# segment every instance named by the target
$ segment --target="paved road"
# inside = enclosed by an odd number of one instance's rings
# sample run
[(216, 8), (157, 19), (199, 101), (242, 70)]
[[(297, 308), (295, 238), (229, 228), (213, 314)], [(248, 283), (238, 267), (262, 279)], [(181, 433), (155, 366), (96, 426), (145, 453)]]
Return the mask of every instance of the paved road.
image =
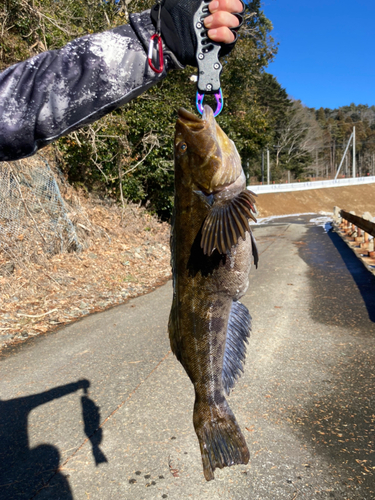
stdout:
[(229, 401), (247, 440), (251, 453), (251, 463), (216, 472), (216, 480), (206, 483), (203, 477), (199, 450), (192, 423), (193, 389), (186, 375), (169, 350), (166, 327), (171, 299), (171, 284), (119, 307), (90, 317), (44, 337), (36, 338), (0, 356), (0, 499), (107, 500), (193, 499), (198, 500), (275, 500), (330, 499), (369, 500), (375, 498), (375, 386), (374, 362), (375, 346), (375, 278), (367, 272), (337, 235), (308, 222), (312, 216), (290, 219), (278, 219), (254, 229), (261, 254), (260, 269), (251, 271), (251, 287), (243, 301), (253, 315), (253, 330), (245, 372)]

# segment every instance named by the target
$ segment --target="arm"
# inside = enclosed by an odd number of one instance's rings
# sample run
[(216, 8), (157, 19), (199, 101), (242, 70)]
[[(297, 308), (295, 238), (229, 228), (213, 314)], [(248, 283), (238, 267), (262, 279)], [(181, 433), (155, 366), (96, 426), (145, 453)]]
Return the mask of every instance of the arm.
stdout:
[[(164, 44), (165, 67), (163, 73), (157, 75), (149, 68), (147, 60), (147, 49), (149, 38), (155, 31), (148, 10), (140, 14), (131, 15), (131, 25), (122, 26), (100, 34), (90, 35), (75, 40), (59, 50), (46, 52), (11, 67), (0, 74), (0, 161), (11, 161), (29, 156), (59, 137), (93, 122), (136, 97), (165, 77), (170, 69), (183, 68), (186, 63), (194, 63), (194, 56), (178, 61), (179, 53)], [(211, 11), (209, 36), (216, 41), (227, 43), (233, 42), (234, 36), (229, 28), (239, 25), (238, 18), (229, 12), (240, 12), (242, 8), (241, 0), (213, 0), (210, 4)], [(183, 36), (183, 44), (190, 44), (192, 53), (195, 54), (192, 41)], [(180, 23), (186, 24), (186, 17), (180, 14)], [(172, 26), (171, 33), (176, 29)]]
[(18, 398), (14, 400), (10, 400), (9, 403), (17, 401), (23, 407), (26, 403), (27, 412), (29, 412), (36, 407), (75, 392), (81, 389), (83, 389), (86, 394), (91, 382), (85, 379), (81, 379), (76, 382), (71, 383), (56, 387), (41, 393)]
[[(137, 96), (166, 76), (168, 70), (175, 67), (181, 67), (171, 52), (165, 49), (166, 68), (159, 76), (148, 67), (146, 52), (131, 26), (126, 25), (100, 34), (86, 36), (73, 41), (60, 50), (45, 52), (5, 70), (0, 76), (0, 161), (17, 159), (29, 156), (55, 139), (85, 125), (93, 122)], [(132, 23), (142, 27), (143, 33), (150, 32), (149, 37), (154, 31), (148, 12), (134, 16)]]

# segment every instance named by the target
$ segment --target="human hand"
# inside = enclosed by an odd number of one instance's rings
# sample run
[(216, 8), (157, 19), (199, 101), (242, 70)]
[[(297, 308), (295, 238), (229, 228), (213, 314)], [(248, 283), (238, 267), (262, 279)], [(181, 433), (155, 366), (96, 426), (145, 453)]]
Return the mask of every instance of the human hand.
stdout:
[[(195, 29), (193, 22), (194, 15), (202, 1), (200, 0), (162, 0), (161, 4), (156, 4), (151, 10), (151, 20), (156, 28), (159, 14), (159, 8), (161, 8), (160, 18), (161, 22), (161, 35), (167, 46), (177, 58), (181, 64), (196, 66), (196, 53), (197, 43)], [(235, 44), (237, 37), (235, 33), (242, 22), (242, 16), (244, 9), (244, 3), (240, 0), (212, 0), (209, 4), (209, 9), (211, 13), (205, 20), (205, 25), (208, 29), (208, 35), (212, 40), (221, 44), (220, 57), (226, 55), (231, 51)]]
[(213, 41), (221, 43), (232, 43), (235, 39), (235, 35), (231, 30), (231, 28), (237, 28), (240, 23), (239, 18), (232, 13), (236, 13), (239, 14), (243, 12), (244, 6), (240, 0), (212, 0), (209, 5), (209, 9), (212, 14), (206, 18), (204, 22), (206, 28), (208, 28), (208, 35)]
[(90, 381), (86, 379), (82, 379), (78, 381), (78, 385), (80, 389), (83, 389), (85, 394), (87, 394), (87, 391), (90, 386)]

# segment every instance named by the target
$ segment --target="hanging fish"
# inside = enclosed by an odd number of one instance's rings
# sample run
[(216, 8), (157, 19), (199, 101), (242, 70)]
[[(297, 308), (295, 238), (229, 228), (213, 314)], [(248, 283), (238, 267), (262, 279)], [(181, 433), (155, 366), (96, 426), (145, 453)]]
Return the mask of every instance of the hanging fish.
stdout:
[(194, 386), (195, 398), (193, 421), (200, 446), (205, 477), (208, 481), (214, 479), (214, 469), (238, 464), (248, 464), (249, 452), (243, 435), (225, 397), (233, 387), (243, 368), (251, 323), (251, 317), (246, 307), (238, 301), (247, 291), (252, 255), (257, 266), (258, 256), (256, 246), (249, 224), (249, 219), (256, 220), (253, 214), (255, 210), (253, 193), (246, 189), (246, 180), (236, 147), (216, 123), (212, 109), (206, 105), (201, 119), (183, 109), (179, 109), (175, 137), (175, 200), (171, 241), (174, 296), (169, 322), (169, 333), (172, 350), (183, 366)]

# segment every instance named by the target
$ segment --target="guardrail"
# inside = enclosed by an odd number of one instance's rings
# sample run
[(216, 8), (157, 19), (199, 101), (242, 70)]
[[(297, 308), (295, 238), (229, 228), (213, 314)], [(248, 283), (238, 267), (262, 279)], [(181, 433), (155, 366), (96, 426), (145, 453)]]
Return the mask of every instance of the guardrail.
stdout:
[(347, 242), (362, 260), (372, 268), (374, 267), (375, 251), (374, 252), (375, 223), (371, 214), (367, 213), (360, 217), (353, 212), (348, 212), (335, 207), (334, 212), (334, 218), (341, 234)]
[(273, 193), (278, 192), (284, 192), (317, 189), (335, 187), (354, 185), (362, 184), (375, 183), (375, 176), (369, 176), (365, 177), (361, 177), (322, 181), (313, 181), (281, 184), (257, 185), (248, 186), (248, 189), (257, 194)]
[(356, 216), (355, 214), (351, 213), (341, 210), (340, 213), (341, 218), (344, 219), (344, 223), (351, 223), (355, 227), (364, 231), (366, 236), (370, 235), (375, 237), (375, 223), (369, 219), (362, 217)]

